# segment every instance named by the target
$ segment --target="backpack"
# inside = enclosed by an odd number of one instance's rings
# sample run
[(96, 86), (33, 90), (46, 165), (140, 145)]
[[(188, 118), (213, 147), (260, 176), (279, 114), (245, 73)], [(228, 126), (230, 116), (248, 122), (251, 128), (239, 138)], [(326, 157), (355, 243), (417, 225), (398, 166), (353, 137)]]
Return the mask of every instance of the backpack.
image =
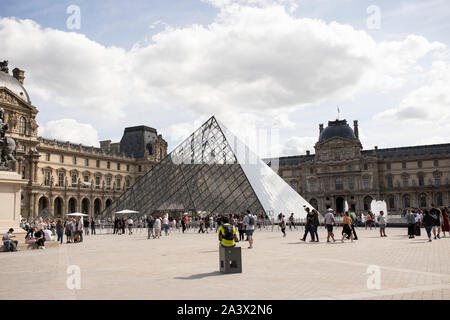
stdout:
[(252, 226), (253, 225), (255, 224), (255, 221), (254, 217), (250, 215), (249, 217), (249, 221), (248, 224)]
[(230, 240), (229, 241), (234, 239), (234, 233), (233, 226), (230, 224), (225, 224), (227, 225), (223, 225), (224, 232), (224, 236), (222, 237), (226, 240)]

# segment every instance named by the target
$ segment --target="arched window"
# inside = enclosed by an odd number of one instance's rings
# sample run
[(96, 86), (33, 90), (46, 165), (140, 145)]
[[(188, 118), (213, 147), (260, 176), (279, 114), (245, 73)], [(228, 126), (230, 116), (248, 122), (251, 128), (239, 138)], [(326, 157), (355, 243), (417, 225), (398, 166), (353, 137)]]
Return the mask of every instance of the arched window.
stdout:
[(395, 197), (392, 195), (390, 195), (388, 199), (389, 204), (389, 208), (391, 209), (395, 209)]
[(19, 134), (25, 134), (26, 132), (26, 124), (27, 126), (26, 119), (23, 117), (21, 117), (19, 121)]
[(427, 203), (426, 196), (425, 194), (420, 194), (419, 201), (420, 199), (420, 207), (424, 208), (427, 207)]
[(436, 204), (438, 207), (442, 207), (443, 205), (443, 197), (441, 192), (438, 192), (436, 196)]
[(411, 207), (410, 202), (410, 195), (406, 194), (406, 196), (405, 194), (403, 198), (404, 202), (404, 207), (407, 208)]

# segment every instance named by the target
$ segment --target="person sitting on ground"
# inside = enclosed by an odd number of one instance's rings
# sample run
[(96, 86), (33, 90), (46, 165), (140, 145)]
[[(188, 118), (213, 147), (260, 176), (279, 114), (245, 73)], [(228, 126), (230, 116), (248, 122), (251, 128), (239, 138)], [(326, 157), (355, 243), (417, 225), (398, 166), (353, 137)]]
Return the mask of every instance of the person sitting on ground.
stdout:
[(15, 239), (15, 235), (13, 235), (14, 230), (15, 229), (11, 228), (7, 232), (3, 234), (2, 240), (5, 247), (5, 251), (18, 251), (17, 246), (18, 248), (18, 241), (13, 239), (14, 237)]
[(53, 241), (54, 239), (53, 235), (52, 234), (51, 230), (50, 230), (46, 227), (45, 226), (43, 231), (44, 233), (45, 241)]
[(39, 230), (34, 233), (34, 236), (36, 240), (36, 242), (35, 242), (39, 249), (45, 249), (45, 236), (43, 230)]
[(236, 227), (230, 224), (229, 221), (228, 217), (223, 217), (222, 220), (222, 224), (218, 229), (218, 238), (222, 247), (235, 247), (235, 242), (239, 242), (239, 240), (237, 236), (237, 232)]
[(34, 233), (38, 231), (38, 229), (34, 227), (35, 228), (31, 227), (30, 228), (27, 233), (25, 237), (25, 243), (28, 244), (35, 244), (36, 242), (36, 240), (34, 236)]

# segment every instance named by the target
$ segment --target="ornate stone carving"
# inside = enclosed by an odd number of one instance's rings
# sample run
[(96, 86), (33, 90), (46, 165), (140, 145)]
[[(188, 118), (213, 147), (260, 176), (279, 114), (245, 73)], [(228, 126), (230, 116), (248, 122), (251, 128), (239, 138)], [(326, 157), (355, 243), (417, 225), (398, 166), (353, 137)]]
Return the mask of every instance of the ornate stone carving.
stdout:
[(9, 170), (13, 167), (17, 160), (15, 159), (16, 149), (16, 145), (15, 140), (10, 137), (6, 137), (5, 134), (9, 128), (8, 124), (4, 122), (5, 116), (4, 108), (0, 108), (0, 170)]
[(0, 102), (3, 102), (9, 104), (18, 106), (19, 104), (19, 103), (16, 98), (12, 96), (4, 91), (0, 91)]

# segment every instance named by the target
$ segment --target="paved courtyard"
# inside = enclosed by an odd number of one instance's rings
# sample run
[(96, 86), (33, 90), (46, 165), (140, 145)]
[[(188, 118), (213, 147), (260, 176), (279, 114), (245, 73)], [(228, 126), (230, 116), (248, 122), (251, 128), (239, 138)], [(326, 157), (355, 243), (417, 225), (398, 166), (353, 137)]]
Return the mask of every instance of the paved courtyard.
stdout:
[[(422, 231), (422, 237), (410, 240), (406, 235), (406, 229), (387, 228), (387, 238), (379, 238), (377, 230), (357, 229), (359, 240), (353, 243), (347, 242), (325, 243), (326, 231), (322, 226), (319, 230), (320, 243), (304, 243), (299, 240), (300, 230), (288, 232), (284, 239), (279, 231), (256, 231), (254, 249), (247, 249), (248, 243), (242, 241), (243, 274), (225, 274), (218, 273), (218, 245), (215, 233), (205, 234), (175, 232), (161, 239), (147, 240), (144, 232), (138, 232), (134, 235), (116, 235), (106, 234), (86, 237), (82, 244), (65, 244), (57, 248), (49, 248), (45, 250), (30, 250), (13, 253), (0, 253), (0, 282), (4, 290), (0, 290), (0, 299), (450, 299), (450, 237), (428, 243)], [(81, 273), (81, 289), (67, 288), (68, 270), (69, 265), (79, 266)], [(369, 277), (376, 277), (366, 272), (379, 269), (380, 289), (368, 289), (367, 282)], [(335, 234), (340, 234), (339, 228)]]

